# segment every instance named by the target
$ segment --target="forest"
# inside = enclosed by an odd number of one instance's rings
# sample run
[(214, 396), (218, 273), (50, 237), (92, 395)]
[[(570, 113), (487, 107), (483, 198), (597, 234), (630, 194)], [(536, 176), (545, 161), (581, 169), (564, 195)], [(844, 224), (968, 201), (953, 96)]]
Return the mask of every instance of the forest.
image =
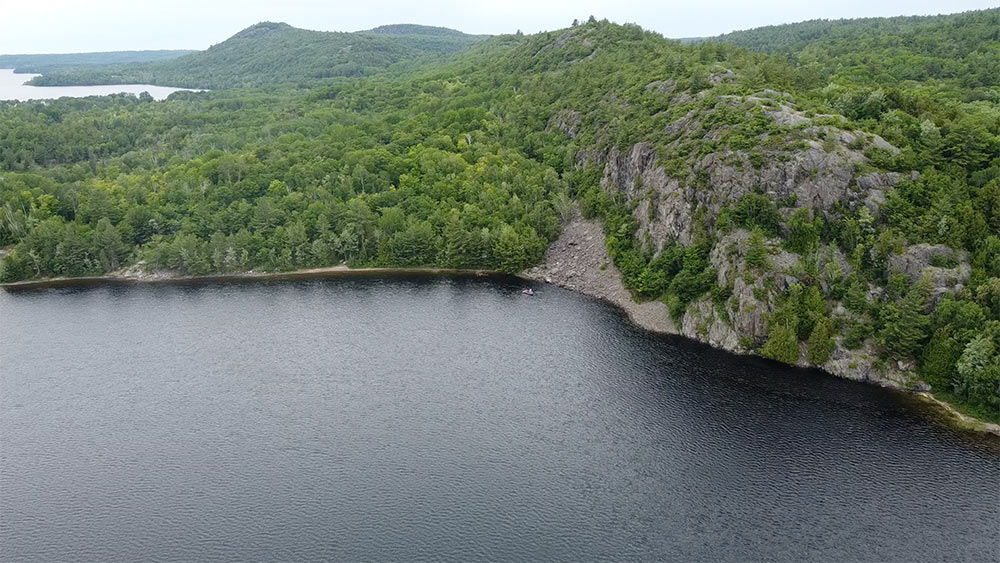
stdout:
[(445, 28), (414, 25), (391, 25), (354, 33), (314, 31), (296, 28), (284, 23), (262, 22), (241, 31), (230, 38), (205, 50), (180, 57), (136, 59), (129, 64), (81, 65), (77, 59), (69, 65), (46, 68), (43, 76), (36, 77), (29, 83), (38, 86), (49, 86), (138, 83), (201, 89), (227, 89), (277, 84), (312, 83), (326, 78), (368, 76), (395, 68), (419, 66), (460, 50), (484, 38)]
[[(518, 272), (538, 262), (576, 208), (603, 221), (610, 255), (637, 299), (662, 299), (677, 320), (702, 299), (727, 312), (734, 286), (721, 284), (709, 257), (732, 233), (748, 232), (744, 274), (749, 281), (772, 279), (779, 254), (796, 255), (795, 283), (782, 287), (758, 283), (768, 332), (744, 348), (783, 362), (824, 366), (834, 348), (874, 350), (877, 366), (913, 363), (915, 375), (941, 397), (985, 420), (1000, 420), (1000, 86), (1000, 9), (948, 16), (812, 22), (740, 32), (697, 43), (674, 42), (639, 27), (592, 19), (555, 32), (477, 38), (403, 27), (367, 33), (356, 56), (310, 59), (313, 43), (294, 44), (298, 35), (282, 24), (261, 24), (210, 50), (141, 67), (177, 85), (205, 86), (204, 77), (215, 76), (212, 92), (177, 92), (163, 102), (127, 95), (26, 103), (0, 102), (0, 281), (98, 275), (137, 266), (186, 274), (288, 270), (329, 265), (441, 266)], [(762, 170), (772, 160), (793, 159), (809, 146), (859, 155), (856, 174), (896, 174), (900, 181), (875, 205), (814, 205), (757, 191), (691, 208), (691, 230), (659, 246), (640, 234), (647, 186), (611, 190), (604, 166), (607, 154), (626, 151), (645, 142), (671, 178), (697, 195), (717, 193), (704, 162), (730, 157)], [(919, 244), (951, 249), (931, 258), (936, 269), (969, 269), (963, 282), (942, 293), (927, 278), (914, 280), (889, 266), (894, 257)], [(105, 81), (115, 67), (72, 70), (76, 82)], [(779, 122), (766, 116), (787, 106), (818, 127)], [(854, 134), (844, 148), (830, 131), (861, 132), (889, 143), (884, 147)], [(281, 52), (302, 63), (285, 66)], [(125, 64), (121, 76), (141, 68)], [(246, 54), (267, 53), (263, 63)]]
[(195, 52), (188, 50), (145, 50), (143, 51), (128, 51), (58, 54), (0, 55), (0, 67), (5, 69), (12, 68), (18, 73), (33, 73), (52, 72), (62, 69), (89, 66), (116, 65), (128, 63), (138, 63), (167, 60), (183, 56)]

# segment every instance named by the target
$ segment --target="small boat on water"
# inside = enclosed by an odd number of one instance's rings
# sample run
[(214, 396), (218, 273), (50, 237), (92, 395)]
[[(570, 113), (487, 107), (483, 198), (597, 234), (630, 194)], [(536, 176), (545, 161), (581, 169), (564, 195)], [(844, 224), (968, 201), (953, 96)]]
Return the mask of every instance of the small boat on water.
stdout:
[(522, 290), (522, 294), (530, 296), (533, 296), (534, 294), (533, 290), (529, 288), (526, 288)]

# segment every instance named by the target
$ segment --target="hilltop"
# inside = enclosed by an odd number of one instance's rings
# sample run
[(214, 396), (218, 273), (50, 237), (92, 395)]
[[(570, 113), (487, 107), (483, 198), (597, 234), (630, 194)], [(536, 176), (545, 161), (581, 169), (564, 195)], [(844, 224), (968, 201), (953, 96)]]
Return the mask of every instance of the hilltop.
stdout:
[(387, 35), (402, 35), (436, 37), (449, 37), (460, 38), (469, 37), (468, 35), (460, 31), (448, 28), (430, 26), (413, 24), (390, 24), (359, 32), (363, 33)]
[(315, 31), (296, 28), (284, 23), (261, 22), (239, 32), (228, 39), (207, 49), (166, 61), (97, 66), (80, 69), (52, 69), (34, 80), (31, 84), (50, 86), (59, 85), (141, 83), (208, 89), (251, 87), (267, 84), (296, 83), (335, 77), (353, 77), (370, 75), (384, 70), (397, 63), (414, 63), (457, 51), (482, 39), (450, 29), (411, 25), (385, 26), (367, 31), (347, 33)]

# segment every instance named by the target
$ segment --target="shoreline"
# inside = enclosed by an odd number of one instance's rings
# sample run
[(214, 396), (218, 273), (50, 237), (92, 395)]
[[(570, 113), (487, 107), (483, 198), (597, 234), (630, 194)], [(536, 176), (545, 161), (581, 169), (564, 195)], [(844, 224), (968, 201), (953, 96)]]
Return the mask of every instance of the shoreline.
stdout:
[(7, 291), (15, 291), (48, 288), (124, 284), (160, 284), (265, 280), (318, 279), (370, 275), (439, 275), (480, 277), (515, 276), (504, 272), (491, 270), (424, 267), (376, 267), (354, 268), (342, 264), (337, 266), (295, 270), (284, 272), (246, 272), (192, 276), (152, 274), (140, 275), (118, 275), (112, 274), (66, 278), (51, 278), (4, 283), (0, 284), (0, 289)]
[(962, 413), (949, 403), (936, 397), (930, 392), (912, 392), (919, 399), (947, 417), (951, 424), (963, 429), (994, 435), (1000, 437), (1000, 424), (987, 422), (971, 416)]
[[(603, 229), (597, 221), (583, 219), (577, 210), (575, 217), (565, 225), (560, 236), (547, 250), (544, 263), (521, 273), (522, 277), (577, 292), (609, 303), (619, 308), (632, 323), (645, 330), (655, 333), (683, 337), (708, 345), (715, 349), (743, 356), (760, 356), (741, 350), (728, 348), (705, 338), (696, 338), (682, 331), (673, 321), (665, 304), (658, 301), (636, 302), (621, 280), (621, 276), (607, 253)], [(989, 422), (961, 413), (950, 404), (925, 391), (917, 391), (896, 385), (889, 381), (869, 378), (855, 380), (888, 389), (919, 399), (925, 405), (936, 410), (942, 420), (958, 428), (1000, 437), (1000, 424)], [(796, 366), (817, 369), (830, 377), (845, 378), (820, 366)]]
[[(620, 280), (620, 275), (615, 267), (606, 256), (603, 237), (592, 232), (593, 226), (577, 220), (575, 232), (567, 225), (563, 235), (577, 240), (567, 244), (562, 237), (553, 244), (552, 249), (563, 241), (563, 247), (585, 255), (591, 263), (574, 263), (568, 272), (561, 272), (559, 261), (553, 264), (549, 252), (546, 253), (546, 264), (515, 274), (492, 270), (425, 267), (379, 267), (351, 268), (343, 264), (337, 266), (296, 270), (285, 272), (249, 272), (192, 276), (154, 274), (136, 275), (109, 275), (20, 281), (0, 284), (0, 289), (10, 292), (47, 288), (137, 284), (170, 284), (268, 280), (318, 279), (372, 275), (386, 276), (397, 275), (434, 275), (480, 277), (510, 277), (551, 285), (604, 301), (621, 310), (629, 321), (643, 329), (655, 333), (690, 338), (677, 330), (664, 304), (659, 302), (635, 302)], [(937, 398), (930, 392), (920, 392), (883, 385), (869, 379), (868, 384), (890, 388), (917, 398), (940, 413), (952, 425), (961, 429), (1000, 437), (1000, 424), (984, 421), (960, 412), (949, 403)], [(740, 355), (753, 355), (718, 347), (700, 339), (691, 339), (709, 345), (716, 349)], [(819, 367), (819, 370), (833, 377), (840, 377)], [(586, 271), (590, 266), (589, 275), (582, 274), (580, 270)]]

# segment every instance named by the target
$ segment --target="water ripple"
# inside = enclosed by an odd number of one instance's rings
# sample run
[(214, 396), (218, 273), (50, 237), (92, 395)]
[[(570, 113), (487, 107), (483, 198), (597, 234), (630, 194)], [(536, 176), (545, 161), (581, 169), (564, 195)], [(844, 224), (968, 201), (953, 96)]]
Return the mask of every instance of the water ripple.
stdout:
[(523, 298), (515, 280), (402, 278), (50, 290), (0, 295), (0, 555), (3, 561), (455, 560), (638, 561), (993, 561), (1000, 559), (1000, 456), (993, 445), (927, 420), (890, 392), (642, 332), (609, 306), (552, 287), (536, 287), (536, 298)]

